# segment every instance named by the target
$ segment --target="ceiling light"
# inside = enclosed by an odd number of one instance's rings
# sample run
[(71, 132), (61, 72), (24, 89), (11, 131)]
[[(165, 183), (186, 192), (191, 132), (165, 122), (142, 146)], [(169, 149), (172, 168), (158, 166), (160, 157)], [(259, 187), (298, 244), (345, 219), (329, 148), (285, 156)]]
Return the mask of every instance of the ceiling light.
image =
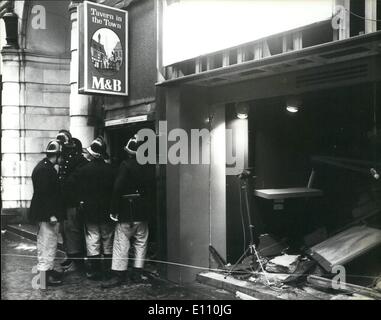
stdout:
[(288, 97), (286, 103), (286, 108), (288, 112), (292, 113), (296, 113), (298, 112), (300, 108), (302, 103), (300, 98), (296, 96), (290, 96), (292, 97)]
[(238, 120), (239, 119), (247, 119), (248, 117), (249, 107), (247, 103), (245, 102), (238, 102), (235, 107)]
[(295, 106), (287, 106), (286, 108), (288, 112), (293, 113), (297, 113), (299, 111), (299, 107)]

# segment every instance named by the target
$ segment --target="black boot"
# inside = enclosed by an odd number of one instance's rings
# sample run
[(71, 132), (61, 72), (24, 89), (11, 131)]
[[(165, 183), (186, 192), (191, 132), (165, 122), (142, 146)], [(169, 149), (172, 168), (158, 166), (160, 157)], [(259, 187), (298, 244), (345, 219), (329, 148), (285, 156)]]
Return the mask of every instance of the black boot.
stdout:
[(142, 268), (137, 268), (133, 267), (133, 269), (132, 267), (128, 273), (129, 276), (128, 277), (131, 282), (134, 283), (138, 284), (143, 282), (148, 278), (144, 277), (143, 270)]
[(102, 280), (101, 264), (100, 255), (98, 255), (94, 256), (88, 257), (88, 265), (86, 273), (87, 278), (91, 280)]
[(126, 283), (126, 275), (125, 271), (114, 271), (113, 269), (110, 273), (110, 278), (106, 280), (104, 280), (101, 286), (104, 289), (112, 288), (117, 287), (125, 283)]
[(63, 279), (62, 273), (58, 272), (54, 270), (49, 270), (45, 272), (46, 280), (46, 285), (49, 286), (57, 286), (62, 284), (62, 277)]
[(111, 272), (112, 260), (112, 255), (110, 254), (104, 254), (103, 257), (103, 276), (104, 280), (107, 280), (111, 278), (112, 276)]
[(65, 271), (75, 271), (76, 267), (75, 262), (75, 255), (73, 254), (67, 254), (67, 258), (60, 264), (62, 269)]
[(78, 270), (84, 270), (85, 266), (85, 257), (83, 253), (78, 253), (74, 255), (73, 254), (73, 259), (75, 263), (75, 268)]

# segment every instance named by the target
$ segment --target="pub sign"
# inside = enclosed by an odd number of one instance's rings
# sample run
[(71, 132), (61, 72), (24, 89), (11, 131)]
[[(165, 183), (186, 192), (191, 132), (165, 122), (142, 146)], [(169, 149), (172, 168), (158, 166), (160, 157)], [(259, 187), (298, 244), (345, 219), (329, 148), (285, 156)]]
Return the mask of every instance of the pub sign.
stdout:
[(96, 93), (114, 95), (128, 95), (128, 62), (127, 58), (128, 40), (128, 12), (110, 7), (86, 1), (79, 6), (79, 14), (78, 19), (79, 25), (78, 30), (79, 48), (78, 52), (79, 58), (79, 74), (78, 89), (79, 93), (95, 94)]

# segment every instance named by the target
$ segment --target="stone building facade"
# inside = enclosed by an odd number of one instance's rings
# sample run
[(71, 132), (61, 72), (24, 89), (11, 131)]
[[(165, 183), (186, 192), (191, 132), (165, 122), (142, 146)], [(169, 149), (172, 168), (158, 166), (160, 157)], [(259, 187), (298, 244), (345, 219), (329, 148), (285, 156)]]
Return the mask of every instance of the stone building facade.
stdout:
[(15, 214), (24, 217), (32, 196), (33, 190), (30, 176), (35, 165), (41, 158), (48, 141), (55, 137), (59, 129), (69, 129), (75, 137), (80, 138), (85, 148), (98, 133), (110, 137), (109, 131), (120, 127), (113, 125), (112, 120), (147, 114), (152, 122), (155, 118), (155, 99), (156, 65), (155, 14), (156, 2), (149, 0), (100, 0), (95, 2), (129, 11), (129, 59), (130, 81), (129, 96), (125, 98), (115, 97), (83, 95), (78, 94), (78, 50), (77, 7), (82, 1), (69, 0), (55, 1), (34, 0), (32, 1), (0, 1), (0, 16), (7, 27), (6, 32), (2, 32), (0, 37), (5, 44), (2, 48), (2, 115), (1, 122), (2, 214)]

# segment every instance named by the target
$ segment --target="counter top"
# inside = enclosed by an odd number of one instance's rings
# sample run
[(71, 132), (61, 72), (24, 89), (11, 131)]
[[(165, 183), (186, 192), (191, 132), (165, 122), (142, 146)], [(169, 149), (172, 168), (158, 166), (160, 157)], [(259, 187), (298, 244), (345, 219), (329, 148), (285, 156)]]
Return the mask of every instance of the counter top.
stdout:
[(322, 190), (302, 187), (303, 188), (295, 188), (273, 189), (259, 189), (255, 190), (255, 195), (262, 198), (269, 199), (278, 199), (297, 198), (301, 198), (322, 196), (323, 194)]

